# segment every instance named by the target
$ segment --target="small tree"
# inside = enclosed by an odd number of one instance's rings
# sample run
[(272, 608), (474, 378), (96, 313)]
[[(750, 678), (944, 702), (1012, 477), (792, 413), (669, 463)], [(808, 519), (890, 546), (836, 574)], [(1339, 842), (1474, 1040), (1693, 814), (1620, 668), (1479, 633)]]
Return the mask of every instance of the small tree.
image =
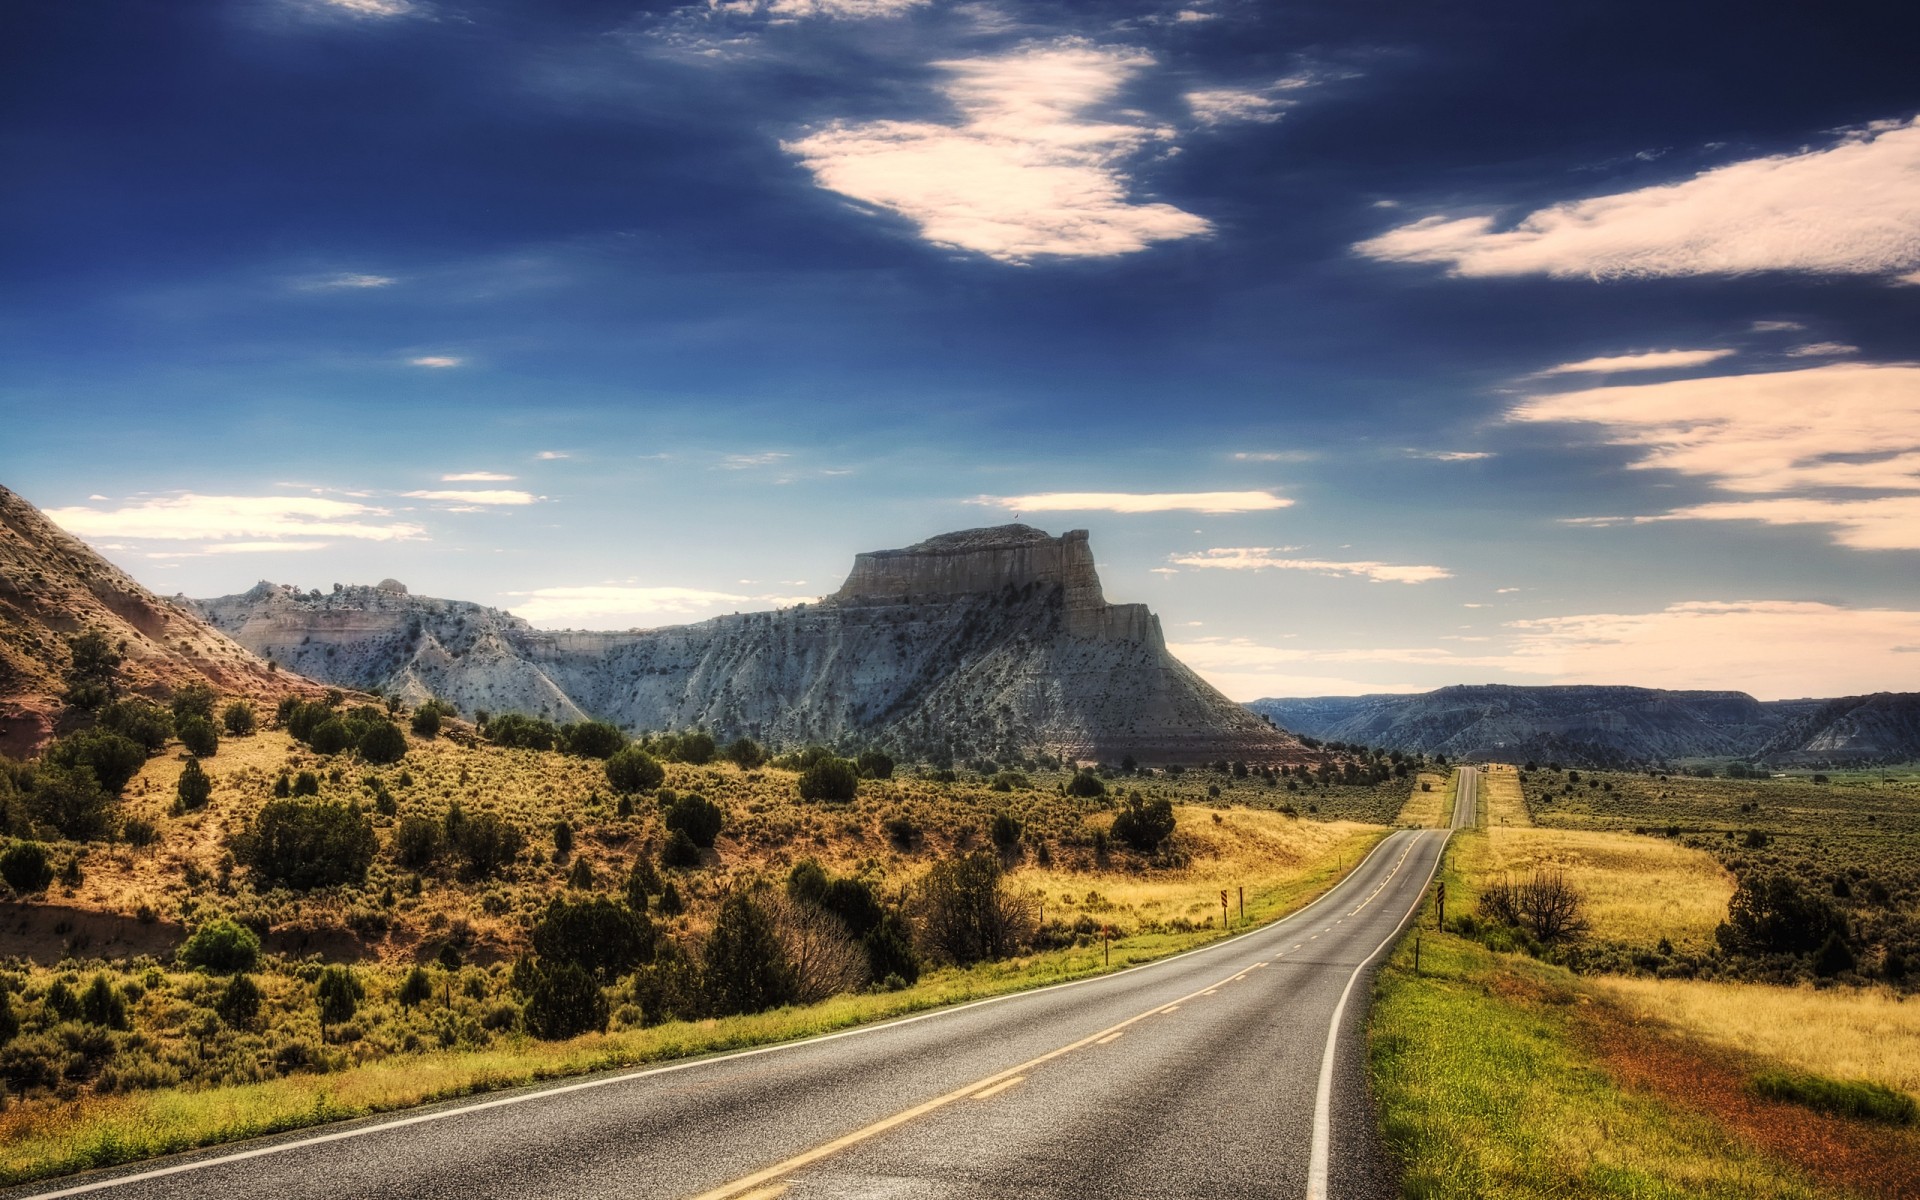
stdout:
[(198, 757), (189, 757), (178, 779), (176, 790), (179, 803), (185, 810), (195, 810), (205, 805), (210, 797), (212, 789), (211, 781), (201, 766)]
[(1004, 854), (1010, 854), (1017, 848), (1022, 832), (1021, 823), (1008, 812), (1002, 811), (994, 815), (990, 824), (989, 831), (991, 839), (997, 848)]
[(617, 791), (623, 793), (649, 792), (659, 787), (665, 780), (665, 771), (654, 758), (636, 746), (629, 745), (610, 756), (606, 761), (605, 772), (610, 785)]
[(407, 751), (407, 743), (405, 735), (398, 725), (389, 720), (380, 720), (370, 724), (358, 737), (356, 748), (361, 758), (369, 764), (386, 765), (402, 761)]
[(702, 848), (711, 848), (724, 824), (724, 816), (719, 807), (699, 794), (690, 794), (676, 799), (665, 815), (664, 821), (667, 829), (673, 832), (684, 832), (690, 841)]
[(176, 724), (190, 717), (194, 717), (211, 722), (218, 696), (206, 682), (196, 681), (184, 685), (173, 694), (171, 707)]
[(432, 992), (432, 981), (426, 970), (416, 964), (405, 976), (396, 995), (397, 1002), (404, 1008), (412, 1008), (431, 998)]
[(224, 708), (222, 715), (222, 723), (228, 735), (236, 737), (244, 737), (253, 734), (257, 727), (257, 718), (251, 705), (242, 700), (235, 700)]
[(209, 719), (194, 714), (181, 718), (177, 718), (175, 724), (176, 734), (188, 753), (196, 757), (213, 757), (218, 751), (218, 735), (214, 725)]
[(218, 918), (197, 927), (177, 951), (176, 956), (181, 965), (205, 970), (219, 974), (248, 971), (256, 966), (261, 947), (259, 938), (252, 930), (226, 918)]
[(124, 736), (100, 729), (78, 732), (50, 744), (43, 759), (52, 765), (90, 770), (101, 787), (118, 796), (146, 762), (148, 755), (144, 746)]
[(323, 755), (339, 754), (351, 748), (355, 743), (355, 735), (349, 724), (338, 716), (329, 716), (312, 729), (308, 744), (317, 753)]
[(334, 802), (291, 799), (270, 801), (260, 811), (250, 829), (235, 841), (236, 854), (269, 884), (302, 890), (364, 880), (377, 845), (371, 822), (357, 808)]
[(827, 757), (816, 761), (801, 772), (798, 783), (800, 796), (808, 801), (845, 803), (853, 800), (857, 792), (859, 772), (854, 763), (845, 759)]
[(919, 883), (918, 904), (924, 938), (932, 952), (961, 966), (1012, 955), (1031, 934), (1032, 912), (1027, 902), (1005, 887), (1000, 860), (990, 852), (980, 851), (936, 864)]
[(94, 840), (105, 836), (112, 827), (114, 796), (98, 782), (92, 768), (84, 766), (64, 766), (42, 762), (33, 769), (31, 787), (23, 798), (23, 806), (32, 824), (50, 827), (65, 837), (79, 841)]
[(87, 630), (69, 641), (70, 662), (64, 677), (67, 685), (66, 700), (77, 708), (89, 710), (98, 708), (114, 698), (118, 691), (118, 671), (124, 656), (103, 631)]
[(326, 1026), (343, 1024), (351, 1020), (357, 1012), (358, 1004), (365, 994), (364, 986), (350, 968), (343, 965), (331, 965), (323, 968), (316, 981), (316, 1001), (323, 1034)]
[(844, 922), (825, 909), (784, 896), (771, 896), (767, 901), (793, 981), (793, 1000), (799, 1003), (811, 1003), (863, 987), (867, 980), (867, 957), (860, 943), (851, 936)]
[(701, 850), (684, 830), (676, 829), (671, 832), (661, 852), (662, 864), (670, 868), (685, 868), (698, 866), (702, 860)]
[(524, 846), (525, 838), (519, 829), (493, 813), (480, 813), (455, 823), (450, 821), (451, 840), (463, 863), (463, 871), (470, 878), (478, 879), (490, 876), (512, 861)]
[(437, 737), (442, 728), (442, 714), (436, 702), (429, 701), (416, 709), (411, 719), (411, 729), (415, 735), (424, 739), (431, 739)]
[(141, 745), (149, 755), (160, 752), (174, 735), (174, 718), (169, 710), (143, 698), (132, 697), (111, 702), (100, 709), (96, 727), (125, 737)]
[(258, 985), (247, 974), (236, 974), (229, 981), (216, 1004), (216, 1013), (231, 1027), (244, 1030), (252, 1029), (256, 1025), (264, 996)]
[(1170, 801), (1161, 798), (1146, 802), (1135, 792), (1116, 815), (1112, 828), (1112, 835), (1141, 853), (1149, 853), (1157, 849), (1174, 831), (1176, 822)]
[(563, 1040), (586, 1032), (605, 1030), (609, 1015), (607, 1000), (600, 987), (587, 972), (571, 964), (563, 963), (549, 969), (535, 971), (523, 1015), (529, 1031), (543, 1040)]
[(563, 859), (571, 853), (574, 842), (574, 831), (570, 822), (564, 819), (555, 823), (553, 830), (553, 842), (557, 859)]
[(628, 745), (628, 738), (619, 728), (606, 721), (585, 721), (562, 727), (561, 734), (562, 747), (568, 754), (599, 759), (608, 759)]
[(747, 890), (735, 890), (722, 902), (713, 927), (705, 943), (702, 988), (709, 1010), (720, 1016), (759, 1012), (793, 1002), (798, 986), (774, 921), (764, 907)]
[(878, 750), (870, 749), (860, 753), (856, 760), (857, 771), (862, 777), (872, 779), (888, 779), (892, 777), (896, 764), (890, 755)]
[(24, 895), (46, 891), (53, 881), (54, 870), (46, 855), (45, 849), (39, 842), (19, 841), (11, 844), (0, 854), (0, 877), (14, 892)]
[(1107, 791), (1105, 783), (1098, 775), (1090, 771), (1083, 770), (1076, 773), (1066, 786), (1067, 794), (1078, 798), (1089, 799), (1104, 797)]
[(764, 765), (768, 757), (766, 751), (753, 739), (746, 737), (740, 737), (729, 743), (723, 753), (725, 758), (743, 770), (754, 770)]
[(603, 981), (628, 972), (652, 956), (655, 932), (650, 921), (627, 906), (602, 897), (573, 902), (562, 899), (553, 900), (532, 935), (532, 944), (544, 967), (565, 962), (586, 971)]
[(80, 999), (81, 1018), (87, 1023), (109, 1029), (125, 1029), (129, 1027), (126, 1000), (103, 971), (95, 975)]
[(442, 832), (440, 823), (422, 815), (410, 815), (401, 819), (394, 832), (393, 849), (395, 860), (409, 869), (418, 870), (428, 867), (438, 858), (442, 848)]

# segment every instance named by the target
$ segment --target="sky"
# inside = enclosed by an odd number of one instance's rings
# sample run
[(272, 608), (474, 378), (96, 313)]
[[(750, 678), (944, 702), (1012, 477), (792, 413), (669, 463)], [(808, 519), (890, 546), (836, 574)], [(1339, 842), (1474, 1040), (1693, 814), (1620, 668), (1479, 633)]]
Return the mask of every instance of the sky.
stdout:
[(1423, 690), (1452, 683), (1599, 683), (1744, 690), (1764, 699), (1920, 688), (1920, 83), (1920, 12), (1898, 5), (1378, 2), (891, 0), (521, 0), (26, 0), (0, 14), (0, 479), (159, 593), (230, 594), (264, 579), (320, 588), (398, 577), (416, 592), (503, 606), (545, 627), (644, 628), (799, 602), (835, 590), (857, 552), (1015, 519), (1055, 532), (1089, 529), (1109, 599), (1150, 603), (1175, 651), (1234, 698)]

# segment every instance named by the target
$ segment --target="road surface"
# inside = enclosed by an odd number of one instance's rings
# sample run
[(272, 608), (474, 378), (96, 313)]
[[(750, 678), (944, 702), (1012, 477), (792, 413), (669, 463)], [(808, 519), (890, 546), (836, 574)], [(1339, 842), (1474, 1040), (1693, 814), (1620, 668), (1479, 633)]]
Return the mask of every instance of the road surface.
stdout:
[[(17, 1190), (13, 1196), (96, 1195), (116, 1200), (192, 1197), (208, 1200), (341, 1200), (348, 1197), (770, 1200), (996, 1197), (1099, 1200), (1333, 1196), (1345, 1200), (1397, 1194), (1392, 1170), (1380, 1150), (1364, 1075), (1364, 1011), (1370, 972), (1422, 901), (1448, 833), (1440, 829), (1395, 831), (1335, 889), (1291, 918), (1199, 950), (1116, 974), (755, 1051), (604, 1075), (285, 1135)], [(1476, 801), (1474, 771), (1462, 768), (1453, 824), (1471, 823)]]

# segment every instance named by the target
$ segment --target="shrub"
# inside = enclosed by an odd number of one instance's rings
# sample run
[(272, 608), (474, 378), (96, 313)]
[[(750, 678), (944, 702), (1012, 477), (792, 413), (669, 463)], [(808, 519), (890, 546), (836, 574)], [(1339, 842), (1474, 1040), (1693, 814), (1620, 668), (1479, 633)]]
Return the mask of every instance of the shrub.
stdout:
[(111, 1029), (127, 1029), (128, 1023), (126, 1001), (103, 971), (95, 975), (80, 998), (80, 1018), (89, 1024)]
[(1799, 1104), (1827, 1114), (1902, 1126), (1913, 1125), (1920, 1116), (1920, 1108), (1911, 1096), (1871, 1081), (1840, 1081), (1812, 1074), (1774, 1070), (1761, 1073), (1753, 1081), (1754, 1090), (1763, 1096)]
[(740, 737), (729, 743), (723, 751), (723, 756), (729, 761), (744, 770), (757, 769), (765, 764), (768, 757), (766, 751), (753, 739), (746, 737)]
[(110, 731), (95, 729), (76, 733), (50, 744), (43, 759), (53, 765), (71, 769), (88, 768), (102, 788), (115, 795), (120, 794), (145, 763), (148, 753), (142, 744)]
[(610, 785), (618, 792), (630, 794), (651, 791), (659, 787), (665, 780), (665, 771), (654, 758), (638, 747), (629, 745), (606, 759), (605, 772)]
[(236, 700), (231, 703), (223, 710), (222, 723), (227, 734), (231, 736), (242, 737), (253, 734), (257, 727), (257, 719), (251, 705), (244, 701)]
[(457, 828), (450, 822), (450, 840), (462, 860), (465, 873), (471, 878), (483, 878), (491, 875), (512, 861), (524, 846), (524, 836), (519, 829), (494, 813), (481, 813), (457, 822)]
[(895, 763), (892, 757), (878, 750), (867, 750), (860, 753), (855, 761), (859, 775), (864, 778), (875, 779), (891, 779), (895, 768)]
[(317, 796), (319, 791), (319, 777), (314, 772), (302, 770), (292, 780), (291, 793), (293, 797), (306, 797)]
[(798, 783), (800, 796), (807, 801), (846, 802), (855, 799), (860, 775), (854, 763), (845, 759), (826, 757), (808, 766), (801, 772)]
[(1089, 770), (1080, 770), (1066, 785), (1067, 794), (1078, 798), (1089, 799), (1104, 797), (1107, 791), (1105, 782), (1096, 774)]
[(1502, 881), (1488, 885), (1479, 895), (1478, 910), (1480, 917), (1524, 930), (1540, 942), (1548, 944), (1575, 940), (1587, 932), (1583, 896), (1562, 871), (1538, 869), (1522, 882)]
[(609, 1015), (606, 997), (592, 977), (579, 967), (563, 963), (553, 968), (536, 971), (522, 1014), (529, 1031), (543, 1040), (561, 1040), (587, 1032), (605, 1030)]
[(643, 1025), (656, 1025), (673, 1019), (692, 1019), (703, 1015), (700, 973), (697, 964), (677, 940), (667, 939), (658, 945), (652, 962), (635, 971), (632, 987), (632, 1000), (641, 1009)]
[(513, 713), (497, 716), (485, 724), (485, 734), (490, 741), (501, 746), (543, 751), (553, 749), (558, 739), (558, 731), (550, 722)]
[(625, 884), (625, 897), (628, 904), (636, 913), (645, 913), (648, 909), (648, 895), (660, 893), (663, 881), (645, 853), (636, 857)]
[(356, 807), (330, 802), (289, 799), (271, 801), (261, 809), (250, 829), (235, 842), (236, 854), (270, 885), (303, 890), (365, 880), (377, 844), (371, 823)]
[(1791, 876), (1783, 874), (1749, 874), (1741, 877), (1728, 907), (1728, 919), (1716, 929), (1716, 939), (1728, 952), (1754, 954), (1808, 954), (1821, 947), (1831, 935), (1845, 936), (1845, 919), (1829, 900), (1805, 888)]
[(629, 739), (617, 726), (603, 721), (585, 721), (565, 726), (560, 730), (562, 747), (568, 753), (576, 756), (607, 759), (626, 747)]
[(421, 815), (411, 815), (401, 819), (394, 832), (393, 847), (395, 859), (400, 865), (417, 870), (430, 866), (443, 850), (441, 824)]
[(252, 930), (226, 918), (218, 918), (197, 927), (176, 952), (180, 965), (222, 974), (252, 970), (257, 963), (260, 950), (260, 940)]
[(175, 692), (171, 700), (171, 709), (176, 725), (190, 717), (212, 722), (217, 696), (207, 683), (196, 681), (185, 685)]
[(1148, 853), (1157, 849), (1174, 831), (1176, 822), (1170, 801), (1164, 798), (1145, 801), (1135, 792), (1115, 816), (1111, 831), (1113, 836), (1137, 851)]
[(411, 1008), (431, 998), (432, 990), (432, 981), (426, 970), (416, 964), (405, 976), (396, 994), (396, 1000), (404, 1008)]
[(675, 832), (683, 832), (697, 847), (712, 848), (724, 822), (724, 816), (719, 807), (699, 794), (690, 794), (675, 800), (666, 813), (664, 820), (667, 830)]
[(402, 761), (407, 751), (407, 743), (405, 735), (397, 724), (387, 720), (370, 723), (358, 737), (356, 748), (361, 758), (369, 764), (385, 765)]
[(570, 822), (562, 819), (553, 826), (553, 841), (557, 857), (563, 858), (571, 853), (574, 842), (573, 828)]
[(211, 781), (201, 766), (198, 757), (189, 757), (179, 777), (176, 788), (179, 803), (184, 809), (193, 810), (204, 806), (210, 798), (212, 787)]
[(263, 991), (247, 974), (236, 974), (228, 982), (215, 1006), (216, 1011), (223, 1021), (237, 1029), (250, 1029), (255, 1026), (264, 997)]
[(1856, 956), (1839, 931), (1830, 933), (1812, 959), (1812, 965), (1816, 974), (1824, 979), (1853, 970), (1856, 965)]
[(701, 850), (684, 830), (676, 829), (671, 832), (661, 852), (662, 864), (670, 868), (697, 867), (702, 862)]
[(329, 965), (320, 972), (315, 984), (315, 995), (321, 1026), (340, 1025), (351, 1020), (358, 1010), (358, 1004), (365, 994), (364, 986), (350, 968), (342, 965)]
[(736, 889), (723, 900), (704, 947), (701, 987), (708, 1009), (718, 1016), (759, 1012), (791, 1003), (797, 994), (797, 981), (771, 914), (748, 892)]
[(117, 648), (102, 630), (88, 630), (69, 640), (70, 663), (63, 676), (67, 686), (66, 699), (77, 708), (94, 709), (113, 699), (118, 689), (117, 671), (123, 659), (121, 647)]
[(652, 957), (655, 933), (651, 921), (626, 906), (605, 898), (597, 897), (576, 902), (554, 899), (532, 933), (532, 944), (544, 967), (565, 963), (584, 970), (603, 981), (628, 972)]
[(882, 826), (893, 846), (901, 852), (910, 852), (919, 838), (920, 831), (913, 821), (905, 815), (895, 815), (883, 821)]
[(1005, 887), (999, 858), (983, 850), (936, 864), (919, 883), (918, 904), (922, 933), (931, 952), (961, 966), (1012, 955), (1031, 934), (1032, 914), (1027, 902)]
[(167, 709), (143, 698), (130, 698), (109, 703), (100, 710), (96, 727), (117, 734), (142, 745), (150, 755), (162, 750), (174, 732), (174, 718)]
[(870, 977), (877, 980), (898, 979), (903, 986), (917, 981), (921, 972), (921, 963), (913, 944), (911, 927), (898, 912), (886, 912), (862, 938), (862, 945), (867, 955)]
[(212, 757), (218, 752), (218, 734), (212, 722), (206, 718), (196, 715), (190, 715), (176, 721), (176, 734), (189, 754), (196, 757)]
[(812, 859), (805, 859), (795, 864), (788, 874), (786, 885), (787, 896), (797, 901), (814, 904), (820, 903), (826, 892), (829, 880), (823, 868)]
[(16, 841), (0, 852), (0, 876), (13, 891), (22, 895), (43, 892), (52, 884), (54, 871), (42, 844), (31, 841)]
[(799, 1003), (814, 1003), (840, 993), (858, 990), (867, 980), (867, 956), (861, 944), (851, 936), (844, 922), (824, 908), (776, 895), (766, 901), (793, 981), (792, 1000)]
[(713, 738), (707, 732), (697, 730), (677, 735), (669, 734), (656, 739), (653, 744), (654, 751), (663, 759), (695, 765), (703, 765), (712, 762), (718, 751)]
[(337, 716), (329, 716), (312, 729), (308, 744), (317, 754), (330, 755), (344, 752), (354, 744), (354, 735), (346, 722)]
[(30, 789), (23, 798), (25, 811), (34, 824), (48, 826), (68, 838), (81, 841), (92, 840), (105, 836), (112, 824), (113, 795), (97, 781), (94, 771), (84, 766), (64, 766), (41, 763), (33, 769)]
[(1021, 823), (1009, 813), (1003, 811), (995, 814), (990, 824), (989, 831), (992, 842), (1004, 853), (1009, 853), (1017, 847), (1022, 833)]
[(0, 986), (0, 1047), (9, 1042), (19, 1033), (19, 1019), (13, 1008), (11, 991), (8, 987)]

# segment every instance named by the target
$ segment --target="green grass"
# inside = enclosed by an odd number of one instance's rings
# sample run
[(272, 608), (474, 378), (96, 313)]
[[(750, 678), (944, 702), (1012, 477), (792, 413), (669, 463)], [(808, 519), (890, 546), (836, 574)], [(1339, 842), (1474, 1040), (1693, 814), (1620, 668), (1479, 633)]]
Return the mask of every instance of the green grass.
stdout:
[(1759, 1095), (1799, 1104), (1823, 1113), (1892, 1125), (1908, 1126), (1914, 1124), (1920, 1108), (1911, 1096), (1874, 1082), (1863, 1080), (1838, 1080), (1811, 1073), (1770, 1069), (1757, 1075), (1752, 1086)]

